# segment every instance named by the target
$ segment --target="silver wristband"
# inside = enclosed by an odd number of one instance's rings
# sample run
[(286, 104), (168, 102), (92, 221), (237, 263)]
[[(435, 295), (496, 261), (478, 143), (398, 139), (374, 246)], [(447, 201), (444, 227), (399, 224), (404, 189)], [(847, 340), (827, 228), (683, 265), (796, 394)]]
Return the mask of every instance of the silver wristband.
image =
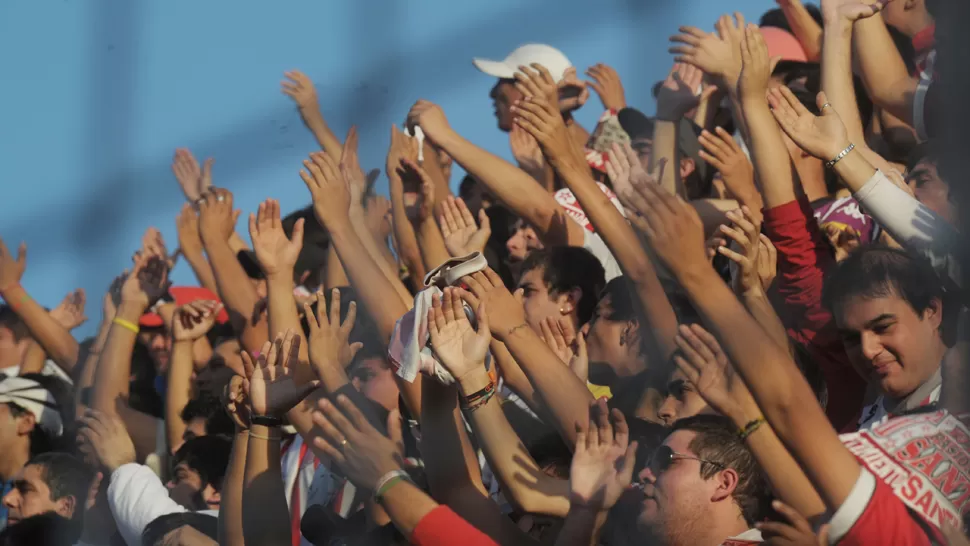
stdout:
[(839, 153), (836, 157), (829, 161), (825, 163), (825, 168), (831, 168), (842, 159), (855, 148), (854, 144), (850, 143), (846, 148)]

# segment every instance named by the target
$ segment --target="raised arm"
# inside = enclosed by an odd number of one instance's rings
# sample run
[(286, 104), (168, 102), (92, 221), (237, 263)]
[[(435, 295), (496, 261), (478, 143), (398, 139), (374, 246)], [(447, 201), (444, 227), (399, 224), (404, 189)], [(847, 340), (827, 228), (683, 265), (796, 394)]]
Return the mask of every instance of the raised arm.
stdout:
[(73, 371), (78, 359), (78, 344), (67, 328), (62, 325), (26, 292), (20, 283), (26, 267), (26, 244), (22, 242), (15, 257), (0, 238), (0, 294), (10, 307), (24, 322), (33, 338), (50, 358), (69, 374)]
[[(869, 96), (875, 104), (912, 126), (914, 122), (913, 103), (918, 84), (918, 79), (910, 76), (881, 15), (877, 13), (873, 16), (857, 21), (854, 26), (853, 54), (858, 64), (859, 71)], [(881, 10), (888, 1), (880, 0), (863, 8), (875, 11)]]
[(416, 140), (408, 138), (393, 124), (391, 130), (391, 143), (388, 151), (386, 163), (386, 173), (388, 177), (390, 198), (392, 207), (392, 226), (399, 258), (416, 278), (423, 279), (427, 272), (423, 264), (415, 230), (409, 218), (405, 198), (405, 188), (401, 160), (405, 158), (412, 159), (417, 159)]
[(199, 221), (198, 212), (194, 207), (198, 205), (186, 203), (176, 219), (177, 232), (181, 253), (189, 264), (201, 286), (217, 294), (218, 288), (212, 268), (205, 254), (199, 228)]
[(312, 81), (302, 72), (295, 70), (283, 73), (286, 79), (281, 82), (282, 93), (292, 98), (298, 108), (302, 120), (314, 136), (322, 150), (326, 153), (335, 161), (339, 161), (343, 145), (327, 124), (321, 112), (316, 90)]
[[(688, 194), (681, 175), (681, 157), (678, 143), (682, 120), (687, 113), (698, 105), (701, 98), (697, 91), (701, 86), (703, 72), (694, 65), (682, 63), (675, 63), (670, 73), (661, 86), (657, 95), (657, 113), (654, 126), (653, 147), (650, 160), (650, 170), (660, 171), (662, 175), (659, 182), (667, 191), (686, 199)], [(659, 165), (665, 162), (670, 168), (659, 169)]]
[(409, 123), (421, 126), (426, 135), (449, 154), (470, 174), (487, 186), (491, 192), (515, 214), (533, 226), (546, 245), (565, 245), (582, 246), (584, 229), (574, 222), (567, 221), (568, 217), (552, 196), (528, 174), (504, 160), (476, 146), (462, 137), (450, 127), (444, 114), (439, 106), (423, 100), (415, 104), (408, 116)]
[(191, 398), (193, 368), (192, 347), (196, 340), (204, 336), (214, 326), (217, 315), (222, 307), (218, 302), (198, 300), (179, 307), (175, 312), (170, 326), (170, 330), (173, 340), (166, 385), (165, 416), (166, 435), (169, 452), (174, 453), (183, 442), (184, 433), (187, 427), (181, 416), (183, 410)]
[(793, 33), (798, 40), (805, 52), (809, 62), (816, 62), (820, 59), (823, 49), (823, 29), (812, 16), (801, 0), (778, 0), (779, 5)]
[(219, 544), (226, 546), (244, 546), (245, 542), (243, 526), (243, 501), (245, 473), (248, 449), (249, 429), (249, 402), (243, 387), (244, 377), (235, 374), (226, 386), (222, 401), (227, 412), (234, 422), (234, 432), (232, 450), (220, 493), (219, 524), (218, 534)]

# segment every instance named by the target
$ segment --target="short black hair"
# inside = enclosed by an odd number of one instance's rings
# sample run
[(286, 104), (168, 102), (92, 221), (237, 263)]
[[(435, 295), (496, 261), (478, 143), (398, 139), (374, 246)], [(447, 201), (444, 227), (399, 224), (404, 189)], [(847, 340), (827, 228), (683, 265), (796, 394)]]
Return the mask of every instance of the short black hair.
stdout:
[(0, 304), (0, 326), (10, 329), (13, 334), (14, 340), (18, 342), (30, 336), (29, 330), (25, 323), (15, 311), (8, 304)]
[(466, 201), (471, 194), (479, 183), (474, 177), (467, 173), (462, 179), (459, 186), (459, 196)]
[(826, 278), (823, 291), (823, 305), (838, 317), (843, 305), (852, 298), (872, 299), (894, 295), (906, 301), (917, 314), (921, 314), (936, 300), (943, 301), (943, 286), (941, 280), (926, 258), (909, 251), (878, 244), (862, 245), (835, 267)]
[(701, 477), (708, 479), (724, 468), (731, 468), (738, 474), (739, 480), (732, 496), (740, 508), (743, 516), (749, 526), (764, 518), (769, 509), (771, 496), (767, 481), (753, 454), (737, 433), (737, 428), (728, 417), (704, 414), (680, 419), (673, 424), (671, 431), (687, 430), (697, 434), (688, 446), (698, 458), (716, 463), (702, 462), (700, 466)]
[(576, 307), (579, 323), (583, 324), (591, 318), (597, 303), (599, 294), (605, 287), (605, 271), (600, 261), (589, 251), (582, 247), (566, 246), (555, 246), (531, 251), (521, 266), (521, 275), (533, 270), (541, 268), (543, 281), (547, 286), (550, 295), (562, 294), (577, 288), (582, 292)]
[(42, 479), (50, 490), (51, 499), (56, 500), (70, 496), (74, 496), (75, 502), (74, 520), (80, 520), (90, 487), (95, 476), (95, 470), (90, 467), (79, 458), (64, 452), (51, 452), (38, 455), (30, 459), (27, 464), (42, 467)]
[(920, 143), (913, 148), (907, 159), (907, 172), (912, 172), (921, 162), (927, 162), (935, 165), (938, 164), (940, 158), (939, 147), (934, 141), (931, 140)]
[(72, 546), (80, 540), (82, 529), (81, 522), (65, 518), (54, 512), (48, 512), (26, 518), (14, 525), (6, 527), (0, 534), (0, 546)]
[(146, 526), (141, 537), (141, 545), (146, 546), (155, 546), (161, 544), (162, 539), (170, 532), (185, 526), (191, 527), (214, 540), (218, 540), (218, 518), (213, 516), (196, 512), (179, 512), (159, 516)]
[(199, 473), (203, 486), (210, 485), (217, 491), (221, 491), (223, 480), (229, 460), (232, 444), (229, 438), (219, 435), (208, 435), (200, 437), (193, 438), (186, 441), (174, 455), (171, 463), (172, 469), (183, 463), (192, 470)]
[(188, 402), (181, 412), (181, 418), (187, 425), (192, 419), (200, 418), (205, 420), (206, 434), (227, 435), (233, 434), (235, 426), (218, 397), (206, 392)]

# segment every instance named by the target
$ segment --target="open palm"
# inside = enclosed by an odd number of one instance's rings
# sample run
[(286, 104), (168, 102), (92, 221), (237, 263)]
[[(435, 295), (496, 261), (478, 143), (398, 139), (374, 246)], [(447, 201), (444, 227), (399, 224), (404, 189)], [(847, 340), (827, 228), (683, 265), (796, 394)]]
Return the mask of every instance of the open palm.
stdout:
[(832, 159), (848, 146), (849, 142), (846, 128), (839, 115), (828, 103), (824, 92), (820, 92), (817, 97), (817, 104), (822, 115), (817, 117), (807, 109), (792, 93), (786, 86), (780, 86), (770, 90), (768, 100), (772, 107), (772, 112), (783, 131), (801, 148), (815, 157), (827, 161)]
[(299, 353), (300, 337), (295, 335), (290, 329), (283, 334), (277, 335), (275, 341), (264, 344), (255, 364), (244, 351), (242, 354), (248, 382), (247, 393), (253, 415), (281, 416), (307, 396), (315, 387), (314, 383), (296, 385), (291, 365), (297, 362)]
[(573, 505), (586, 507), (598, 511), (606, 511), (616, 503), (622, 493), (631, 484), (635, 458), (636, 442), (629, 444), (629, 430), (622, 413), (615, 409), (609, 414), (605, 401), (601, 400), (594, 409), (598, 416), (596, 421), (591, 420), (587, 429), (578, 432), (575, 449), (570, 470), (570, 501)]
[(288, 238), (283, 229), (280, 217), (280, 207), (278, 201), (269, 199), (260, 204), (257, 215), (250, 215), (249, 228), (255, 254), (265, 273), (269, 275), (291, 270), (295, 265), (303, 244), (303, 220), (299, 218), (294, 225), (292, 239)]
[(432, 348), (442, 363), (455, 378), (459, 379), (469, 372), (483, 365), (491, 338), (488, 328), (487, 317), (480, 306), (478, 314), (479, 323), (477, 332), (471, 325), (464, 311), (462, 301), (455, 289), (449, 287), (445, 289), (442, 297), (434, 296), (433, 306), (428, 315), (428, 322)]

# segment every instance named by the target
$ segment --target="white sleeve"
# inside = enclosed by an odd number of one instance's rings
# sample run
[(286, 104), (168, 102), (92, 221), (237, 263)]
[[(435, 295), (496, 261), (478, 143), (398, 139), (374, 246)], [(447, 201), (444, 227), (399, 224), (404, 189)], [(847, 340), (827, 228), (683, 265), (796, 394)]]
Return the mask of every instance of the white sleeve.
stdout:
[(829, 521), (830, 529), (829, 544), (835, 545), (847, 534), (862, 516), (875, 492), (876, 486), (875, 477), (867, 470), (861, 467), (859, 477), (843, 503), (837, 509)]
[(107, 493), (108, 503), (120, 534), (129, 546), (140, 546), (142, 533), (147, 525), (159, 517), (168, 514), (189, 511), (171, 499), (166, 488), (157, 475), (149, 467), (135, 463), (129, 463), (118, 468), (112, 473)]
[(594, 255), (600, 262), (604, 269), (605, 277), (605, 281), (608, 282), (614, 278), (621, 276), (622, 272), (618, 263), (610, 250), (599, 234), (593, 233), (588, 230), (584, 229), (584, 238), (583, 247)]
[(889, 180), (885, 174), (878, 170), (853, 196), (866, 211), (902, 245), (927, 257), (938, 271), (948, 276), (959, 285), (959, 276), (954, 276), (951, 268), (956, 266), (956, 261), (949, 255), (956, 246), (959, 236), (955, 229), (931, 210)]

